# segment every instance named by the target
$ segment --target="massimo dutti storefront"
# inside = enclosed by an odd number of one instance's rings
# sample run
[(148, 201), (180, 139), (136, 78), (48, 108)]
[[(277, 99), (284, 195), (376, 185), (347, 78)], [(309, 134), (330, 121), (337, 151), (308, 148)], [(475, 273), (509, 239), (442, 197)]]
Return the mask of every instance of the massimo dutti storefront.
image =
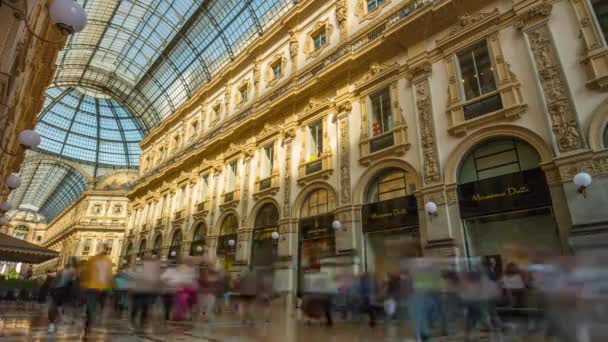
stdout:
[(374, 272), (382, 277), (390, 273), (398, 274), (400, 270), (400, 260), (405, 257), (417, 257), (421, 255), (419, 236), (419, 218), (416, 198), (413, 194), (416, 190), (414, 175), (405, 170), (398, 168), (389, 168), (380, 172), (369, 184), (365, 198), (366, 203), (362, 208), (362, 229), (364, 237), (364, 251), (365, 269), (370, 272)]
[(544, 173), (540, 168), (540, 158), (536, 150), (526, 142), (510, 138), (499, 138), (490, 140), (478, 145), (464, 157), (459, 170), (458, 198), (461, 218), (463, 222), (467, 255), (487, 260), (494, 259), (502, 273), (507, 263), (526, 264), (524, 251), (541, 249), (561, 255), (562, 249), (557, 226), (553, 213), (551, 197)]

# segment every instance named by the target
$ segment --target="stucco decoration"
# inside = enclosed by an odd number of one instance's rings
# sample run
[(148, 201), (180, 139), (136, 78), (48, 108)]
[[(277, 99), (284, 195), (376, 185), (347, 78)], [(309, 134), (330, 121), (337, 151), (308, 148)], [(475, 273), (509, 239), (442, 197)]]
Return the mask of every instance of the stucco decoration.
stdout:
[(488, 13), (480, 13), (470, 14), (466, 13), (466, 14), (458, 17), (457, 21), (449, 30), (449, 36), (458, 35), (467, 30), (471, 27), (477, 24), (494, 17), (498, 14), (498, 9), (496, 9), (492, 12)]
[(433, 117), (433, 113), (429, 81), (427, 77), (415, 84), (416, 98), (416, 104), (419, 120), (418, 124), (419, 126), (423, 158), (423, 168), (424, 180), (426, 184), (436, 183), (440, 181), (440, 172), (435, 130)]
[(340, 173), (340, 201), (343, 206), (351, 203), (351, 180), (350, 176), (351, 172), (350, 151), (349, 130), (349, 120), (348, 122), (349, 115), (352, 109), (352, 104), (349, 102), (338, 105), (337, 110), (339, 116), (338, 120), (339, 130), (339, 143)]
[(283, 180), (283, 215), (287, 217), (291, 211), (291, 206), (290, 202), (291, 198), (291, 177), (292, 171), (291, 169), (292, 151), (293, 140), (295, 135), (294, 131), (290, 129), (285, 131), (283, 139), (284, 144), (285, 148), (285, 170)]
[(336, 0), (336, 18), (339, 26), (340, 32), (341, 40), (346, 40), (348, 33), (347, 28), (348, 30), (348, 2), (345, 0)]

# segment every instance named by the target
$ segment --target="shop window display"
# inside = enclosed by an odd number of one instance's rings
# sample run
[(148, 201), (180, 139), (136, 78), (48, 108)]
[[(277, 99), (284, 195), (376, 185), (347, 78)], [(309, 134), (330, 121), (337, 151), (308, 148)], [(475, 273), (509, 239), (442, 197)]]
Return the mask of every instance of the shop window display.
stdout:
[[(220, 228), (220, 234), (217, 245), (217, 251), (216, 253), (220, 262), (226, 271), (229, 271), (234, 263), (236, 254), (236, 247), (238, 224), (237, 218), (234, 214), (230, 214), (224, 218)], [(231, 244), (230, 240), (234, 241), (234, 244)]]

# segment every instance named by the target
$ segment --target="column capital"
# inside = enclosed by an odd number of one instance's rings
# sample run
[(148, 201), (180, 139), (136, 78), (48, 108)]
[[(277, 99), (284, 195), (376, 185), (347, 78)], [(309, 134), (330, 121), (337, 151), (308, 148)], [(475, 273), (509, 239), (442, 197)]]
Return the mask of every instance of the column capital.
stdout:
[(537, 2), (527, 2), (516, 5), (514, 8), (517, 15), (514, 22), (514, 26), (521, 31), (527, 31), (532, 29), (535, 27), (546, 23), (552, 11), (553, 6), (550, 1), (545, 0), (539, 3)]

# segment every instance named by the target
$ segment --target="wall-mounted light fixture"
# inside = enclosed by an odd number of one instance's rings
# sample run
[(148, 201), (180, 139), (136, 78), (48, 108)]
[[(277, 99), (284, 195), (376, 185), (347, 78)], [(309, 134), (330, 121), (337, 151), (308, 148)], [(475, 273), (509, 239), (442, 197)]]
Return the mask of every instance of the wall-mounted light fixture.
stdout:
[(592, 181), (592, 177), (589, 173), (585, 172), (580, 172), (575, 175), (573, 179), (573, 183), (578, 187), (578, 190), (576, 190), (586, 198), (586, 189), (591, 185)]
[(21, 185), (21, 180), (18, 176), (14, 175), (10, 175), (6, 180), (6, 184), (9, 188), (14, 190), (15, 189), (19, 188)]
[(431, 201), (425, 204), (425, 212), (431, 217), (437, 217), (438, 215), (437, 210), (438, 208), (436, 203)]

